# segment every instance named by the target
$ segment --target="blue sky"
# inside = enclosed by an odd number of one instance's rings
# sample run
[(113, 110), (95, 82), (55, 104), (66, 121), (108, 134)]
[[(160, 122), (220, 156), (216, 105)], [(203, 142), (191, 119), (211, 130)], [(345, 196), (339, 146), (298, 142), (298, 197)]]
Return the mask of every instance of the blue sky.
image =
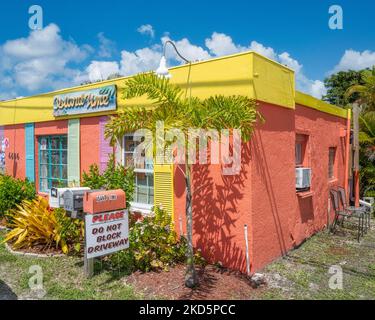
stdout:
[[(2, 0), (0, 26), (0, 99), (8, 99), (80, 84), (84, 81), (104, 78), (114, 72), (126, 75), (155, 68), (160, 58), (162, 42), (168, 39), (175, 41), (183, 54), (190, 59), (199, 60), (250, 49), (255, 50), (295, 69), (298, 89), (317, 96), (324, 94), (324, 87), (321, 81), (329, 74), (335, 71), (368, 67), (375, 64), (375, 2), (371, 0), (328, 0), (240, 1), (133, 1), (128, 3), (120, 0), (92, 1), (74, 0), (54, 1)], [(344, 8), (344, 30), (332, 30), (328, 28), (328, 9), (334, 3)], [(33, 3), (43, 7), (43, 31), (31, 31), (28, 26), (29, 15), (28, 10)], [(168, 55), (170, 65), (181, 63), (171, 52)]]

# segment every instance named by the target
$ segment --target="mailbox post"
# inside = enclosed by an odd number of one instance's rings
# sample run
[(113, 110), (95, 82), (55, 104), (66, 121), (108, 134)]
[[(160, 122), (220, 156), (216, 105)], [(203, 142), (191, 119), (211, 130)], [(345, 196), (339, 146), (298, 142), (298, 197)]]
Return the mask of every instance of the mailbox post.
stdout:
[(98, 191), (90, 191), (86, 192), (83, 198), (83, 210), (85, 214), (85, 244), (84, 267), (86, 276), (91, 277), (94, 273), (94, 258), (104, 256), (129, 247), (128, 234), (128, 212), (126, 209), (126, 200), (125, 191), (120, 190)]

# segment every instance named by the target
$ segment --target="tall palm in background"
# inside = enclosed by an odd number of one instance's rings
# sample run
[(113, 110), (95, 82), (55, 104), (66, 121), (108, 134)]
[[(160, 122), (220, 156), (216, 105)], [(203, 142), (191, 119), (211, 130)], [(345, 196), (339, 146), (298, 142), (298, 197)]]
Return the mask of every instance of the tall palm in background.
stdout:
[(361, 85), (354, 85), (348, 88), (346, 95), (348, 97), (352, 96), (353, 94), (358, 93), (360, 97), (358, 103), (364, 107), (364, 112), (371, 111), (375, 111), (375, 66), (370, 70), (364, 70), (362, 74), (362, 78), (365, 84)]
[[(114, 143), (118, 139), (122, 139), (124, 134), (133, 132), (139, 129), (147, 129), (151, 131), (153, 136), (153, 145), (155, 145), (157, 122), (163, 121), (165, 130), (176, 128), (182, 131), (185, 138), (185, 168), (178, 166), (185, 178), (186, 200), (186, 222), (188, 249), (185, 285), (193, 288), (198, 282), (194, 264), (193, 239), (193, 196), (191, 172), (192, 168), (188, 160), (188, 137), (189, 129), (215, 129), (219, 131), (223, 129), (240, 129), (243, 143), (250, 140), (255, 124), (260, 115), (256, 109), (256, 102), (244, 96), (215, 96), (202, 100), (187, 94), (179, 87), (170, 83), (168, 79), (160, 78), (153, 74), (140, 74), (126, 81), (122, 98), (127, 99), (144, 96), (151, 102), (151, 106), (147, 107), (142, 106), (130, 107), (119, 112), (116, 116), (112, 117), (106, 127), (105, 135)], [(155, 146), (152, 148), (154, 159), (156, 155)]]
[(359, 117), (359, 126), (360, 130), (359, 134), (360, 150), (360, 161), (361, 169), (360, 173), (361, 181), (361, 193), (366, 196), (375, 196), (375, 66), (373, 66), (371, 70), (364, 70), (362, 74), (363, 85), (354, 85), (348, 88), (345, 94), (347, 98), (356, 93), (360, 95), (357, 101), (361, 107), (361, 111)]
[(375, 197), (375, 111), (370, 111), (360, 116), (359, 120), (360, 126), (359, 139), (361, 148), (360, 153), (360, 160), (361, 170), (360, 175), (362, 183), (361, 184), (362, 188), (361, 193), (367, 196)]

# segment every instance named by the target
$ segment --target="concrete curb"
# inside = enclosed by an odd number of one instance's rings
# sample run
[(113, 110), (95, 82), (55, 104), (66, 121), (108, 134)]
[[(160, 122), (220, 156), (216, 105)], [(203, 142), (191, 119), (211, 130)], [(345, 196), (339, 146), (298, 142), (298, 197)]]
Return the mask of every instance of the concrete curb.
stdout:
[(5, 243), (5, 247), (8, 251), (9, 252), (16, 255), (28, 257), (41, 258), (61, 257), (66, 256), (63, 254), (44, 254), (30, 253), (26, 252), (16, 251), (11, 248), (8, 243)]

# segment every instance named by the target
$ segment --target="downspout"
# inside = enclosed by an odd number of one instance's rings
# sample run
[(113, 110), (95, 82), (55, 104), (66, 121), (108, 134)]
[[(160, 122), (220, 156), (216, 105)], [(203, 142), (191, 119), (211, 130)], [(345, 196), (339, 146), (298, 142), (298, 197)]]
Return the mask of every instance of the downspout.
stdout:
[(345, 165), (344, 186), (346, 194), (346, 199), (349, 199), (349, 169), (350, 149), (350, 144), (351, 124), (351, 109), (347, 109), (347, 121), (346, 140), (346, 146)]

